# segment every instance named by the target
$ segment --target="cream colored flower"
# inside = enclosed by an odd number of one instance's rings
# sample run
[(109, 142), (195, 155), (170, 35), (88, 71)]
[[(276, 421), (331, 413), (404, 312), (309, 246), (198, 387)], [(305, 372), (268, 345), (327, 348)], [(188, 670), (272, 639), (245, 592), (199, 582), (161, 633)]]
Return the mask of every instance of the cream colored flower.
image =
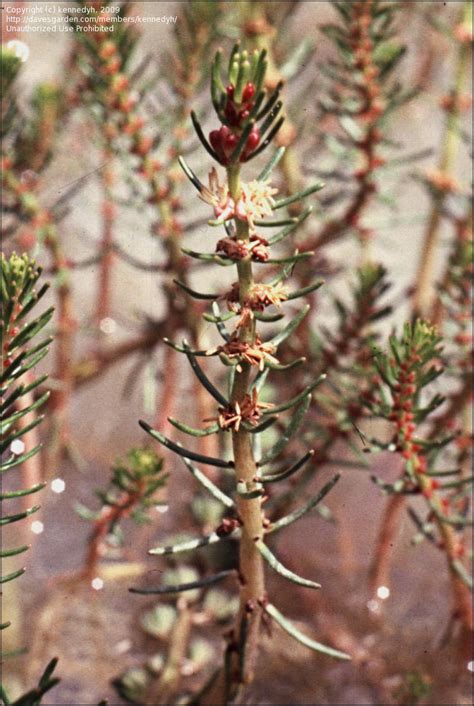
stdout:
[(216, 169), (212, 168), (209, 174), (209, 187), (203, 187), (199, 195), (202, 200), (213, 208), (215, 216), (214, 225), (218, 225), (234, 218), (247, 222), (251, 233), (255, 233), (255, 220), (271, 215), (275, 204), (273, 197), (278, 190), (270, 186), (269, 181), (255, 181), (241, 184), (241, 196), (236, 205), (234, 200), (229, 193), (228, 184), (220, 184)]
[(235, 216), (240, 220), (247, 221), (252, 232), (255, 230), (255, 220), (263, 218), (272, 214), (275, 203), (273, 197), (278, 191), (278, 189), (271, 187), (269, 181), (261, 181), (255, 180), (246, 184), (242, 184), (241, 189), (242, 194), (237, 204)]
[(230, 196), (227, 184), (220, 184), (216, 169), (213, 167), (209, 175), (209, 188), (204, 187), (199, 194), (199, 198), (212, 207), (216, 218), (215, 224), (220, 224), (234, 217), (235, 213), (235, 205), (234, 201)]

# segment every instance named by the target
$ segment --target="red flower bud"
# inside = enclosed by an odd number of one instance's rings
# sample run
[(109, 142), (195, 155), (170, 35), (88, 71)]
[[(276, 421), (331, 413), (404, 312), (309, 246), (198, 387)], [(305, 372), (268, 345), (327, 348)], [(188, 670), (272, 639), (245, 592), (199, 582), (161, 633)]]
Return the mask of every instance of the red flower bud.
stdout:
[(249, 82), (248, 82), (244, 88), (242, 96), (243, 102), (247, 102), (249, 101), (254, 97), (255, 93), (255, 87), (253, 83)]
[(255, 149), (258, 145), (260, 141), (260, 135), (259, 131), (255, 127), (250, 133), (246, 143), (246, 147), (250, 150), (251, 150)]
[(237, 143), (237, 138), (235, 134), (233, 133), (229, 133), (229, 134), (225, 136), (224, 141), (225, 139), (225, 147), (231, 150), (233, 150), (235, 147)]

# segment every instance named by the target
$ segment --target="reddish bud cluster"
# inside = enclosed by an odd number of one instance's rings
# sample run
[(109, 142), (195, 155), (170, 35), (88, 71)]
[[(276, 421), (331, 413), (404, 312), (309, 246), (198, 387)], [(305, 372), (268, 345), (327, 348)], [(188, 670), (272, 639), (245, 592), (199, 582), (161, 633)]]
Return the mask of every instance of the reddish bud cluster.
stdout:
[(225, 108), (224, 109), (225, 118), (232, 127), (241, 127), (249, 117), (251, 111), (254, 106), (255, 88), (254, 83), (248, 82), (244, 88), (242, 94), (242, 98), (240, 102), (236, 104), (235, 97), (235, 88), (233, 85), (229, 85), (226, 90), (227, 95)]
[[(239, 140), (240, 135), (236, 132), (232, 131), (228, 126), (222, 125), (218, 130), (214, 130), (209, 133), (209, 140), (211, 145), (217, 154), (222, 165), (227, 165), (231, 156), (235, 149)], [(260, 139), (260, 133), (257, 127), (254, 127), (248, 137), (244, 148), (240, 156), (240, 162), (245, 161), (254, 149), (259, 145)]]
[[(228, 125), (222, 125), (219, 129), (211, 131), (209, 135), (209, 141), (218, 156), (221, 163), (226, 165), (239, 140), (243, 127), (248, 119), (254, 106), (256, 90), (253, 82), (247, 82), (243, 90), (241, 99), (237, 102), (235, 98), (235, 88), (231, 83), (226, 90), (227, 95), (224, 110), (225, 119)], [(240, 161), (245, 161), (251, 153), (260, 144), (260, 133), (257, 127), (254, 127), (248, 136), (246, 144), (240, 156)]]

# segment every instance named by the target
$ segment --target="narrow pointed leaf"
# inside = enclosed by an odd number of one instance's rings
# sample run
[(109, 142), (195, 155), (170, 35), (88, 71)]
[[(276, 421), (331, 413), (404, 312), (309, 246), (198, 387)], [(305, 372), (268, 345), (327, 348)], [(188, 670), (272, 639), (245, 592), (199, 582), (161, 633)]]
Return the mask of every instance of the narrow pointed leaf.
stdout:
[(336, 475), (312, 498), (300, 508), (286, 516), (278, 520), (267, 529), (266, 533), (272, 533), (291, 524), (301, 518), (305, 514), (317, 506), (321, 501), (332, 489), (339, 479), (341, 475)]
[(293, 232), (299, 227), (301, 223), (305, 221), (312, 212), (314, 207), (310, 206), (296, 219), (292, 219), (291, 223), (281, 231), (270, 238), (268, 240), (269, 245), (271, 246), (276, 244), (285, 238)]
[[(226, 267), (236, 264), (233, 260), (226, 258), (220, 256), (214, 253), (205, 253), (194, 251), (190, 249), (186, 248), (181, 248), (182, 252), (190, 257), (206, 262), (212, 262), (221, 266)], [(208, 222), (212, 224), (216, 222), (210, 221)]]
[(23, 490), (6, 492), (0, 494), (0, 499), (2, 500), (11, 499), (19, 497), (23, 497), (28, 495), (33, 494), (43, 489), (47, 485), (44, 481), (43, 483), (36, 484), (36, 485), (28, 489)]
[(242, 423), (243, 428), (247, 430), (250, 434), (257, 434), (261, 433), (267, 429), (271, 426), (277, 421), (278, 417), (276, 416), (269, 416), (259, 424), (255, 426), (252, 425), (247, 422)]
[(234, 466), (234, 461), (226, 461), (216, 458), (208, 457), (184, 448), (166, 437), (158, 431), (153, 429), (148, 423), (143, 420), (139, 420), (139, 423), (142, 428), (162, 445), (183, 457), (209, 465), (225, 468), (230, 468)]
[(273, 207), (275, 211), (276, 210), (289, 205), (304, 198), (309, 195), (318, 191), (324, 188), (325, 184), (322, 182), (317, 182), (311, 186), (293, 195), (283, 199), (277, 201)]
[(187, 342), (184, 339), (183, 343), (183, 347), (187, 356), (193, 371), (201, 383), (205, 388), (220, 405), (227, 407), (229, 402), (226, 399), (207, 377), (195, 358), (194, 354), (190, 352)]
[(273, 414), (285, 411), (290, 408), (296, 405), (304, 399), (308, 395), (327, 378), (327, 374), (322, 374), (316, 379), (300, 393), (286, 402), (279, 405), (275, 406), (268, 410), (264, 410), (262, 413), (264, 417), (268, 414)]
[(285, 364), (275, 363), (269, 360), (265, 361), (265, 367), (270, 368), (268, 369), (279, 371), (283, 371), (291, 369), (300, 365), (306, 362), (308, 360), (304, 357), (302, 357)]
[(268, 604), (266, 608), (266, 612), (273, 617), (278, 624), (292, 637), (302, 644), (310, 649), (339, 659), (350, 660), (351, 656), (345, 653), (322, 644), (310, 638), (303, 633), (277, 610), (274, 605)]
[(188, 178), (195, 187), (200, 194), (205, 187), (188, 165), (182, 156), (178, 156), (178, 161), (184, 172)]
[(15, 579), (19, 577), (25, 573), (25, 568), (20, 568), (22, 569), (17, 570), (6, 575), (0, 577), (0, 584), (3, 584)]
[(217, 423), (209, 427), (202, 429), (198, 429), (194, 428), (171, 417), (168, 417), (168, 421), (176, 428), (180, 431), (192, 436), (197, 437), (203, 437), (211, 435), (219, 432), (220, 428)]
[(222, 535), (214, 532), (209, 535), (199, 538), (183, 542), (179, 544), (153, 548), (153, 549), (148, 550), (148, 554), (161, 556), (188, 552), (198, 548), (224, 541), (235, 535), (236, 531)]
[(25, 545), (12, 549), (8, 549), (10, 550), (4, 549), (0, 550), (0, 557), (3, 558), (7, 558), (9, 557), (18, 555), (25, 552), (26, 551), (30, 548), (29, 545)]
[(304, 456), (291, 466), (285, 470), (270, 474), (263, 474), (260, 480), (264, 483), (271, 483), (280, 481), (286, 479), (290, 477), (304, 466), (314, 455), (314, 450), (311, 450), (304, 455)]
[(218, 155), (209, 143), (203, 132), (202, 128), (196, 115), (194, 111), (191, 111), (191, 119), (196, 132), (199, 139), (206, 150), (214, 160), (220, 163), (220, 159)]
[(255, 120), (250, 120), (245, 127), (240, 137), (234, 150), (231, 155), (229, 160), (230, 164), (234, 164), (237, 162), (241, 155), (247, 142), (247, 140), (251, 132), (255, 125)]
[(23, 512), (13, 515), (8, 515), (0, 518), (0, 527), (23, 519), (33, 514), (39, 510), (41, 506), (35, 506)]
[(279, 574), (291, 582), (308, 588), (319, 589), (321, 586), (317, 583), (299, 576), (285, 567), (281, 563), (262, 540), (255, 541), (256, 546), (269, 565)]
[(259, 181), (263, 181), (267, 180), (270, 176), (273, 170), (278, 164), (283, 156), (285, 152), (286, 148), (283, 146), (278, 148), (273, 156), (258, 176), (257, 179)]
[(221, 319), (221, 315), (220, 311), (219, 306), (217, 302), (213, 302), (212, 306), (212, 310), (215, 317), (215, 324), (218, 331), (222, 338), (227, 342), (230, 340), (230, 334), (227, 330), (225, 325)]
[(283, 319), (285, 314), (280, 313), (270, 314), (254, 311), (254, 316), (256, 320), (265, 323), (274, 323)]
[(165, 337), (163, 338), (163, 342), (173, 348), (179, 352), (196, 356), (207, 357), (211, 355), (217, 355), (217, 351), (210, 352), (206, 350), (195, 350), (181, 346), (178, 344)]
[(267, 342), (276, 347), (277, 347), (289, 337), (297, 328), (308, 313), (310, 309), (310, 305), (305, 305), (282, 331), (269, 341)]
[(296, 410), (285, 430), (281, 436), (271, 449), (262, 457), (258, 463), (259, 466), (263, 466), (277, 458), (294, 435), (301, 424), (311, 402), (311, 395), (308, 395), (301, 405)]
[(132, 593), (144, 595), (161, 595), (185, 592), (186, 591), (209, 586), (221, 581), (222, 580), (235, 573), (234, 570), (226, 570), (196, 581), (175, 585), (168, 585), (152, 588), (131, 588), (128, 590)]
[(4, 462), (1, 465), (0, 469), (2, 473), (7, 471), (16, 466), (22, 463), (33, 456), (42, 448), (42, 444), (39, 444), (27, 453), (18, 456), (14, 455)]
[(292, 300), (301, 297), (305, 296), (310, 293), (320, 288), (324, 284), (324, 280), (320, 279), (321, 280), (317, 280), (308, 286), (292, 292), (287, 296), (287, 300)]
[(195, 299), (206, 300), (215, 300), (219, 298), (220, 294), (213, 294), (201, 293), (196, 291), (192, 289), (186, 284), (178, 280), (174, 279), (173, 282), (189, 295)]
[(226, 507), (231, 508), (235, 507), (235, 504), (233, 500), (219, 489), (210, 479), (187, 459), (183, 458), (184, 463), (195, 479), (216, 499), (225, 505)]

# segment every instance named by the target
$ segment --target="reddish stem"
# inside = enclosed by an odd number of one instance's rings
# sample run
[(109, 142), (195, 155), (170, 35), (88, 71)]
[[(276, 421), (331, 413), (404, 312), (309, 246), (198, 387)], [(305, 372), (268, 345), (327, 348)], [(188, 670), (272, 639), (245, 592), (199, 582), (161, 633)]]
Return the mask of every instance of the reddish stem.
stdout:
[(113, 201), (112, 192), (114, 181), (114, 174), (113, 167), (111, 163), (112, 158), (110, 148), (104, 151), (104, 161), (105, 165), (101, 173), (102, 188), (103, 192), (102, 215), (102, 236), (100, 248), (101, 252), (97, 299), (97, 306), (95, 318), (97, 327), (99, 328), (102, 320), (110, 315), (111, 307), (112, 283), (113, 267), (115, 256), (113, 249), (113, 230), (115, 222), (115, 206)]

